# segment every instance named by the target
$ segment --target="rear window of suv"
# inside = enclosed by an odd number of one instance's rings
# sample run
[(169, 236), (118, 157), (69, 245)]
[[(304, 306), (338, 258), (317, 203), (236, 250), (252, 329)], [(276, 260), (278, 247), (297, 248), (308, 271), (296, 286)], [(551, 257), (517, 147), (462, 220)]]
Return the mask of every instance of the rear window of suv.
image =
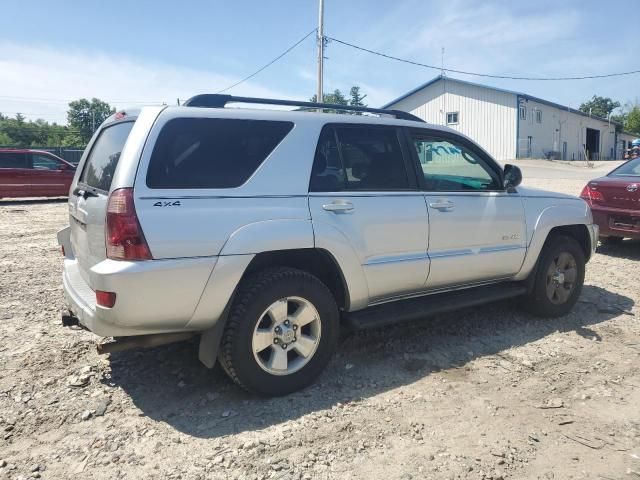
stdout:
[(100, 190), (109, 191), (122, 150), (130, 132), (134, 124), (131, 120), (110, 126), (102, 130), (92, 148), (86, 162), (81, 176), (79, 182), (89, 186)]
[(147, 187), (155, 189), (189, 189), (232, 188), (242, 186), (290, 131), (294, 127), (292, 122), (252, 120), (199, 118), (181, 118), (168, 121), (161, 131), (154, 147), (147, 173)]

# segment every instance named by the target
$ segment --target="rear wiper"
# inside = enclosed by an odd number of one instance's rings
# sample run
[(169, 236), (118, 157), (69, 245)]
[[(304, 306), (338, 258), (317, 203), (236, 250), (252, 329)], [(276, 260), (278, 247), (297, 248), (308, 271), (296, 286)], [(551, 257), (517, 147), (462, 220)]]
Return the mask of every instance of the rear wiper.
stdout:
[(81, 187), (77, 187), (73, 190), (73, 194), (77, 196), (81, 196), (86, 199), (86, 198), (91, 197), (97, 197), (98, 195), (94, 192), (80, 188)]

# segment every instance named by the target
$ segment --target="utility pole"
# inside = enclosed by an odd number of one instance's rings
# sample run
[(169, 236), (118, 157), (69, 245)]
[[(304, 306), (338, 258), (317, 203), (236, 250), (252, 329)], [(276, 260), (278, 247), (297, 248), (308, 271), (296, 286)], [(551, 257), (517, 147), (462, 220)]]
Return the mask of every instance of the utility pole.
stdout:
[(323, 21), (324, 13), (324, 0), (319, 0), (319, 6), (318, 27), (317, 31), (318, 53), (318, 74), (317, 97), (317, 102), (323, 102), (323, 71), (324, 49)]

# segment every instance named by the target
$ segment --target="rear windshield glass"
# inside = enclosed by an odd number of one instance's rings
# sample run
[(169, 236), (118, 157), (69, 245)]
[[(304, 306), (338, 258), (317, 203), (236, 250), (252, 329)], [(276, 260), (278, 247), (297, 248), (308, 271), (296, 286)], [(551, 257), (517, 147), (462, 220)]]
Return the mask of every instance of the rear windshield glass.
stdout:
[(171, 120), (164, 126), (154, 147), (147, 174), (147, 184), (149, 188), (232, 188), (240, 186), (250, 177), (294, 126), (292, 122), (250, 120), (197, 118), (183, 118)]
[(640, 158), (637, 158), (626, 163), (621, 166), (617, 169), (613, 171), (610, 175), (617, 176), (640, 176)]
[(127, 138), (133, 126), (134, 122), (129, 121), (116, 124), (106, 128), (100, 133), (89, 154), (79, 181), (84, 184), (105, 191), (109, 191), (121, 153)]

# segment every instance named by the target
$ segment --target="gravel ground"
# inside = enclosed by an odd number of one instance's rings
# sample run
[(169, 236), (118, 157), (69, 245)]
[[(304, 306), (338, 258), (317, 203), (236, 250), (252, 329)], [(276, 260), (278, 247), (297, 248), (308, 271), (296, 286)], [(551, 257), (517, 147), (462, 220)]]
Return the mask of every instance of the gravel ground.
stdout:
[[(96, 337), (87, 332), (59, 326), (63, 300), (60, 282), (61, 258), (54, 234), (67, 223), (66, 203), (50, 201), (0, 202), (0, 479), (46, 478), (127, 479), (151, 478), (404, 479), (640, 479), (640, 328), (638, 324), (640, 242), (627, 241), (617, 247), (601, 247), (587, 267), (586, 285), (580, 301), (569, 317), (543, 322), (519, 312), (516, 302), (503, 302), (409, 324), (344, 337), (334, 360), (315, 386), (286, 398), (260, 399), (244, 394), (217, 368), (211, 371), (198, 364), (194, 342), (99, 357), (95, 350)], [(529, 184), (577, 194), (584, 181), (533, 179)]]

